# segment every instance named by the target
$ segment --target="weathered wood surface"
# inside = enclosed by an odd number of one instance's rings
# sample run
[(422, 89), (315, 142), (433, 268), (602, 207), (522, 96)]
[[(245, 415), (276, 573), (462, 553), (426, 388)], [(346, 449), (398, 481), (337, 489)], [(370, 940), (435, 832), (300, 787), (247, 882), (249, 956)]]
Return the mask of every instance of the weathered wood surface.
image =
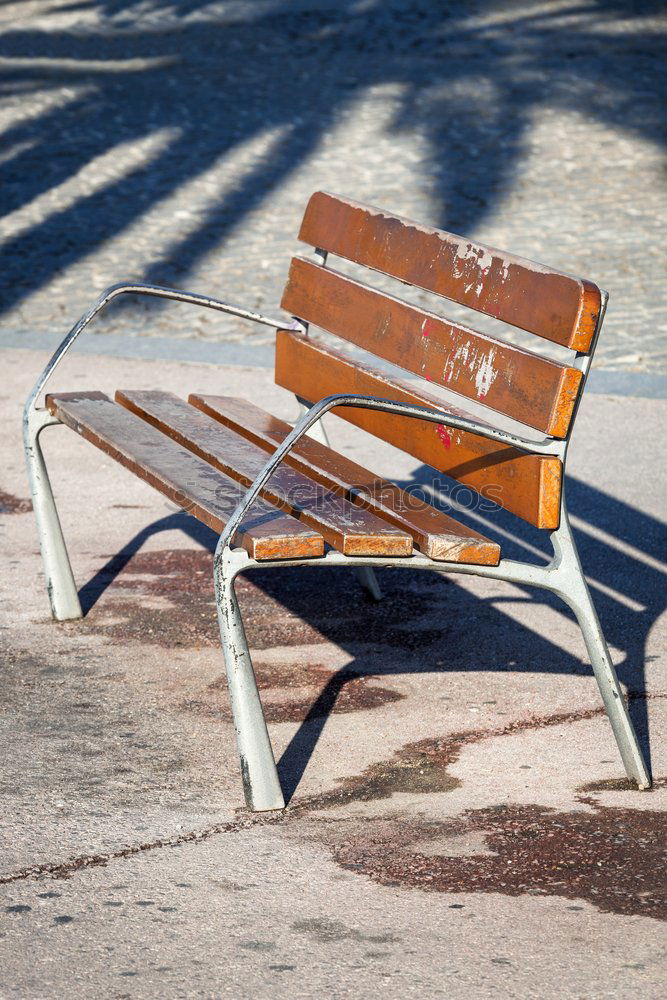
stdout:
[[(311, 438), (307, 436), (300, 440), (285, 461), (329, 490), (351, 499), (355, 503), (382, 516), (389, 522), (413, 535), (417, 548), (431, 558), (441, 561), (496, 565), (500, 557), (500, 546), (445, 514)], [(236, 398), (193, 394), (188, 398), (191, 404), (269, 452), (292, 430), (290, 425), (245, 400)]]
[(448, 321), (308, 260), (293, 258), (281, 305), (294, 315), (428, 380), (470, 399), (474, 399), (512, 418), (556, 437), (564, 437), (568, 430), (582, 376), (580, 371)]
[(600, 313), (601, 295), (599, 288), (591, 282), (568, 275), (521, 257), (389, 214), (381, 210), (323, 192), (311, 195), (298, 236), (304, 242), (395, 277), (405, 282), (431, 291), (551, 341), (581, 352), (589, 351)]
[(364, 409), (338, 408), (336, 414), (468, 486), (534, 525), (552, 530), (558, 527), (563, 466), (556, 457), (532, 455), (487, 439), (478, 434), (459, 430), (447, 425), (447, 413), (458, 412), (448, 408), (439, 400), (399, 379), (389, 376), (323, 345), (312, 338), (289, 331), (279, 331), (277, 338), (275, 379), (278, 384), (303, 398), (315, 401), (335, 393), (354, 392), (433, 407), (444, 412), (442, 425)]
[[(100, 392), (49, 394), (46, 401), (47, 409), (64, 423), (177, 504), (219, 533), (243, 496), (243, 490), (223, 474)], [(324, 553), (324, 541), (320, 534), (259, 499), (253, 505), (236, 535), (236, 544), (242, 546), (257, 560), (317, 557)]]
[[(336, 495), (308, 476), (283, 463), (272, 475), (261, 494), (263, 498), (319, 532), (328, 544), (347, 555), (391, 556), (398, 557), (412, 554), (413, 544), (412, 536), (381, 519), (374, 514)], [(249, 486), (265, 464), (269, 456), (266, 450), (253, 443), (236, 431), (224, 426), (175, 395), (167, 392), (119, 390), (116, 394), (117, 402), (202, 459), (244, 486)]]

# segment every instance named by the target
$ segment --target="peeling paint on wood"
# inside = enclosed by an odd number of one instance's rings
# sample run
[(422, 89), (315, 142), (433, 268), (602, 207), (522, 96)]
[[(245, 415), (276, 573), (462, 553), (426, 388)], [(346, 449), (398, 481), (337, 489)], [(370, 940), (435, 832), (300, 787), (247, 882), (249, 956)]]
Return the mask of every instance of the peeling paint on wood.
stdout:
[(567, 432), (575, 400), (565, 387), (580, 382), (581, 372), (539, 355), (480, 333), (464, 325), (455, 323), (376, 290), (337, 272), (301, 258), (293, 258), (281, 305), (304, 321), (320, 327), (408, 371), (426, 377), (467, 398), (483, 400), (486, 406), (548, 434), (560, 435)]
[(311, 195), (298, 237), (306, 243), (438, 294), (556, 343), (584, 352), (589, 352), (601, 308), (601, 292), (595, 284), (532, 261), (386, 212), (323, 191)]

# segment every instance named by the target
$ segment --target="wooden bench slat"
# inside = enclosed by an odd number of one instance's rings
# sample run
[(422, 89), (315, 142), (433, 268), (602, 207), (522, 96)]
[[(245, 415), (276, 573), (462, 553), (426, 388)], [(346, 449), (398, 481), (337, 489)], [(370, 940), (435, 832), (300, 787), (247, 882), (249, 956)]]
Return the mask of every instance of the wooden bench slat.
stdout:
[[(412, 535), (418, 548), (431, 558), (442, 561), (497, 565), (500, 557), (499, 545), (426, 503), (419, 503), (415, 497), (320, 443), (307, 436), (300, 440), (285, 461), (328, 489), (348, 498), (357, 505), (374, 512)], [(232, 397), (193, 394), (188, 398), (191, 404), (270, 453), (292, 429), (288, 423), (275, 417), (246, 400)]]
[(281, 306), (301, 319), (314, 324), (388, 361), (468, 398), (477, 400), (499, 412), (556, 437), (564, 437), (568, 430), (582, 376), (580, 371), (512, 345), (498, 341), (375, 290), (337, 272), (301, 258), (293, 258)]
[(324, 192), (317, 192), (310, 197), (298, 237), (306, 243), (438, 294), (551, 341), (581, 352), (589, 352), (601, 309), (601, 292), (595, 284), (528, 260), (432, 227), (427, 227), (384, 211)]
[(300, 397), (314, 401), (340, 392), (355, 392), (432, 407), (443, 411), (443, 425), (437, 425), (400, 416), (360, 409), (338, 408), (336, 414), (481, 493), (508, 510), (540, 528), (555, 529), (559, 522), (562, 469), (560, 460), (554, 457), (532, 455), (487, 439), (477, 434), (448, 427), (446, 421), (448, 409), (441, 401), (414, 388), (404, 381), (387, 375), (300, 334), (285, 330), (277, 332), (275, 381)]
[[(190, 513), (219, 533), (243, 496), (243, 491), (237, 484), (136, 416), (98, 392), (50, 394), (45, 401), (49, 411), (64, 423)], [(263, 501), (257, 500), (236, 535), (236, 544), (242, 546), (257, 560), (317, 557), (324, 554), (324, 542), (321, 535)]]
[[(346, 555), (360, 555), (398, 557), (412, 555), (413, 536), (390, 525), (370, 512), (350, 503), (344, 497), (327, 495), (322, 486), (307, 476), (282, 463), (274, 473), (262, 491), (263, 498), (319, 532), (328, 543)], [(199, 457), (247, 488), (268, 460), (267, 452), (228, 427), (223, 426), (177, 396), (168, 392), (119, 390), (116, 394), (116, 401)]]

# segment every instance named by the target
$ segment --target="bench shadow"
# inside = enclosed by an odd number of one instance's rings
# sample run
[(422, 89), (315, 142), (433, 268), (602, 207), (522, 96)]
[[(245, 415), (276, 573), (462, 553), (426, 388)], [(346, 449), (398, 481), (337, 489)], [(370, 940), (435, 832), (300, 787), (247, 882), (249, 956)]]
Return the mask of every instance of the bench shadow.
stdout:
[[(279, 571), (256, 569), (249, 572), (252, 583), (318, 633), (353, 656), (351, 660), (325, 683), (277, 764), (287, 802), (293, 796), (342, 689), (352, 678), (429, 672), (496, 671), (593, 676), (587, 658), (583, 660), (503, 612), (502, 604), (524, 601), (545, 604), (573, 620), (572, 612), (560, 599), (546, 591), (511, 584), (511, 594), (482, 598), (455, 584), (456, 577), (418, 571), (378, 571), (385, 598), (377, 605), (365, 595), (352, 572), (345, 568), (296, 568)], [(650, 769), (650, 742), (646, 678), (646, 645), (650, 630), (665, 607), (664, 573), (658, 568), (655, 554), (665, 551), (665, 526), (651, 516), (579, 480), (568, 477), (569, 504), (577, 519), (576, 539), (607, 641), (624, 655), (617, 667), (619, 677), (630, 693), (629, 709)], [(81, 604), (86, 614), (151, 536), (178, 529), (212, 553), (218, 536), (193, 518), (178, 511), (153, 522), (134, 537), (80, 589)], [(495, 531), (505, 557), (536, 561), (519, 542), (506, 536), (520, 525), (520, 538), (549, 554), (546, 535), (499, 509), (489, 517), (493, 527), (484, 526), (483, 532), (492, 537)], [(433, 472), (423, 466), (403, 488), (428, 482)], [(454, 516), (475, 526), (474, 520), (458, 509)], [(475, 635), (485, 634), (483, 660)], [(603, 531), (609, 542), (594, 535)]]
[[(579, 552), (608, 644), (623, 655), (616, 665), (618, 676), (629, 692), (628, 710), (651, 773), (651, 749), (646, 672), (647, 638), (666, 605), (665, 571), (658, 569), (656, 555), (667, 550), (667, 529), (660, 521), (584, 482), (568, 477), (568, 500), (577, 522), (574, 532)], [(387, 667), (382, 656), (370, 665), (355, 659), (328, 682), (290, 742), (278, 765), (286, 796), (293, 795), (322, 732), (332, 706), (349, 677), (361, 673), (377, 675), (435, 670), (492, 670), (590, 676), (594, 680), (582, 637), (579, 644), (583, 660), (502, 612), (502, 604), (522, 601), (548, 606), (576, 623), (573, 612), (556, 595), (541, 589), (512, 584), (510, 594), (486, 600), (457, 585), (455, 576), (441, 576), (414, 571), (416, 588), (425, 589), (423, 577), (435, 577), (440, 588), (446, 587), (447, 615), (462, 622), (460, 628), (442, 627), (441, 637), (408, 654), (400, 671)], [(501, 543), (503, 557), (539, 562), (519, 541), (507, 537), (506, 532), (519, 534), (520, 539), (550, 555), (547, 535), (499, 509), (488, 519), (503, 535), (485, 525), (481, 530)], [(384, 570), (378, 575), (387, 601), (401, 602), (403, 587), (389, 584), (391, 578), (405, 581), (407, 574)], [(443, 667), (424, 666), (422, 657), (434, 656), (439, 644), (448, 646)], [(410, 481), (401, 483), (404, 488), (432, 481), (433, 470), (422, 466)], [(280, 601), (280, 580), (261, 577), (261, 587)], [(458, 509), (452, 512), (456, 518), (480, 529), (479, 523)], [(484, 663), (480, 663), (477, 634), (485, 635)], [(647, 562), (632, 555), (632, 549), (647, 556)], [(353, 652), (353, 644), (333, 639)], [(604, 532), (609, 541), (594, 536), (596, 531)], [(351, 592), (356, 581), (350, 580)]]

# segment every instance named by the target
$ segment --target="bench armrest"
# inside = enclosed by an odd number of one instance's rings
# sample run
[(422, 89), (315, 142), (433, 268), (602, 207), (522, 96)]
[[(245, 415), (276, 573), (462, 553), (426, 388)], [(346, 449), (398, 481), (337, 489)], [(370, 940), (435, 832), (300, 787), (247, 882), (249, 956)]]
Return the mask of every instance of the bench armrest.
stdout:
[(542, 442), (533, 442), (507, 431), (490, 427), (467, 418), (448, 414), (427, 407), (361, 394), (336, 394), (322, 399), (311, 407), (296, 423), (294, 427), (272, 454), (231, 516), (219, 539), (216, 549), (216, 563), (221, 559), (223, 551), (230, 546), (235, 533), (253, 503), (272, 474), (305, 433), (329, 411), (339, 406), (346, 406), (377, 410), (432, 422), (471, 431), (500, 442), (532, 453), (548, 455), (560, 454), (563, 442), (546, 439)]
[(28, 421), (30, 414), (36, 407), (37, 400), (51, 376), (62, 359), (77, 338), (96, 316), (114, 299), (121, 295), (130, 293), (178, 301), (207, 308), (241, 317), (276, 329), (289, 327), (289, 323), (267, 317), (253, 311), (218, 300), (206, 295), (141, 283), (117, 284), (106, 289), (84, 315), (77, 321), (56, 350), (37, 380), (26, 402), (24, 410), (24, 424)]

